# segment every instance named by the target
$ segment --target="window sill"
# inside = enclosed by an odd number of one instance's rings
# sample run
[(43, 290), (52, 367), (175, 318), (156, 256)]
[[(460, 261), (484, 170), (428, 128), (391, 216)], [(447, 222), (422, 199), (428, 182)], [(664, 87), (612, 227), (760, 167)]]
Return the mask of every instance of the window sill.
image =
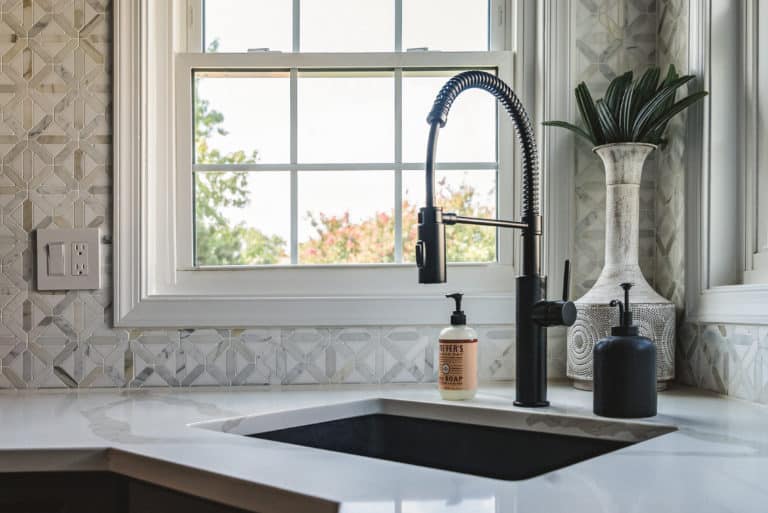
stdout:
[[(444, 298), (444, 287), (440, 286), (434, 293), (429, 295), (396, 297), (390, 296), (268, 297), (247, 297), (151, 296), (142, 299), (126, 315), (115, 319), (115, 326), (125, 328), (224, 327), (297, 326), (442, 325), (448, 321), (450, 306)], [(515, 297), (511, 294), (492, 295), (468, 295), (465, 301), (465, 307), (472, 324), (509, 324), (514, 322), (515, 312)]]
[(131, 299), (120, 303), (115, 310), (115, 325), (122, 327), (209, 327), (405, 325), (445, 324), (450, 309), (443, 295), (459, 290), (467, 295), (466, 305), (473, 323), (492, 324), (513, 322), (515, 307), (514, 299), (515, 273), (514, 266), (495, 264), (450, 265), (448, 271), (449, 283), (423, 286), (417, 283), (415, 266), (411, 265), (371, 266), (328, 266), (321, 270), (311, 266), (283, 266), (279, 268), (244, 268), (239, 271), (201, 269), (177, 271), (173, 279), (166, 280)]
[[(414, 267), (415, 263), (407, 263), (372, 263), (350, 264), (281, 264), (259, 265), (226, 265), (208, 266), (204, 265), (200, 266), (179, 267), (176, 271), (185, 272), (232, 271), (247, 272), (251, 271), (260, 272), (279, 270), (353, 270), (367, 269), (369, 270), (384, 269), (411, 269), (412, 274), (415, 274)], [(457, 262), (448, 264), (450, 269), (458, 267), (471, 268), (488, 268), (497, 264), (496, 262)]]
[(768, 325), (768, 284), (748, 284), (746, 285), (731, 285), (714, 287), (703, 291), (699, 294), (696, 308), (686, 316), (688, 321), (704, 323), (733, 324)]

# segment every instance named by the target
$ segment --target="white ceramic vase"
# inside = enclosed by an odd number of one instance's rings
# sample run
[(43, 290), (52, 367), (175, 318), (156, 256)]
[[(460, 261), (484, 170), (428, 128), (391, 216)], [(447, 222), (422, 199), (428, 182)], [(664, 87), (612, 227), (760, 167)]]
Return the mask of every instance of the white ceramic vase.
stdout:
[(652, 340), (657, 347), (657, 374), (658, 388), (663, 389), (667, 381), (674, 379), (675, 329), (675, 305), (661, 296), (648, 284), (641, 271), (638, 259), (639, 233), (639, 195), (643, 164), (656, 145), (640, 143), (617, 143), (598, 146), (593, 150), (603, 161), (606, 179), (606, 222), (604, 267), (594, 286), (582, 297), (576, 301), (577, 321), (568, 329), (567, 344), (567, 374), (576, 388), (591, 390), (593, 349), (597, 341), (609, 335), (611, 327), (618, 324), (618, 308), (608, 306), (611, 299), (623, 299), (619, 283), (633, 282), (630, 299), (634, 320), (642, 335)]

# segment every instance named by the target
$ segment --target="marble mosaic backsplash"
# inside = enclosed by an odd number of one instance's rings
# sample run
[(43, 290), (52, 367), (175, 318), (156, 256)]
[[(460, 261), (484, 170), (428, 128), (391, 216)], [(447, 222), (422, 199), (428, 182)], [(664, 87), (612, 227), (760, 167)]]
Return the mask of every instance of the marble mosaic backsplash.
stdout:
[[(683, 112), (671, 120), (667, 129), (668, 144), (658, 152), (658, 167), (655, 194), (655, 253), (656, 257), (654, 282), (657, 292), (675, 303), (680, 317), (684, 308), (685, 282), (685, 177), (687, 161), (686, 148), (686, 113)], [(688, 53), (689, 0), (658, 0), (657, 56), (659, 66), (665, 71), (669, 65), (675, 65), (680, 74), (689, 72)]]
[[(111, 137), (112, 133), (112, 13), (110, 0), (0, 0), (0, 155), (0, 263), (0, 388), (61, 388), (326, 383), (434, 382), (438, 327), (302, 328), (143, 331), (112, 329), (111, 247), (112, 201)], [(98, 227), (103, 235), (103, 289), (97, 291), (37, 292), (34, 281), (35, 229)], [(509, 326), (481, 326), (480, 373), (483, 380), (514, 378), (514, 329)], [(550, 375), (564, 376), (564, 346), (553, 337), (550, 347)]]
[[(133, 388), (152, 386), (214, 386), (315, 384), (436, 382), (437, 341), (441, 326), (422, 327), (296, 328), (166, 330), (110, 330), (93, 334), (85, 340), (40, 336), (28, 345), (19, 343), (3, 356), (0, 377), (0, 388), (122, 387)], [(515, 365), (514, 326), (479, 326), (479, 372), (481, 381), (513, 380)], [(565, 372), (563, 337), (555, 337), (550, 340), (549, 366), (551, 377), (563, 377)]]
[[(434, 382), (438, 327), (291, 328), (196, 330), (124, 330), (111, 328), (111, 244), (103, 244), (104, 289), (91, 292), (36, 292), (33, 275), (35, 229), (54, 227), (98, 227), (108, 242), (112, 227), (111, 112), (111, 0), (0, 0), (0, 266), (0, 388), (120, 387), (326, 383)], [(573, 80), (586, 80), (598, 93), (619, 70), (673, 62), (685, 70), (687, 0), (572, 0)], [(768, 404), (768, 331), (760, 326), (685, 325), (680, 331), (677, 372), (682, 382)], [(684, 149), (678, 144), (659, 157), (658, 167), (645, 174), (641, 196), (646, 224), (641, 228), (642, 266), (647, 276), (664, 294), (679, 301), (682, 296), (682, 230)], [(590, 286), (602, 267), (604, 184), (598, 159), (581, 146), (574, 157), (577, 213), (575, 221), (574, 287), (577, 297)], [(480, 372), (482, 380), (513, 379), (515, 363), (513, 326), (480, 326)], [(564, 341), (550, 333), (549, 376), (562, 377), (565, 373)]]
[(677, 377), (680, 382), (719, 393), (768, 405), (768, 326), (707, 324), (689, 324), (682, 325), (677, 348)]
[[(108, 242), (112, 225), (111, 134), (111, 2), (107, 0), (0, 0), (0, 151), (3, 155), (0, 182), (0, 248), (3, 257), (0, 284), (0, 388), (115, 386), (119, 387), (309, 383), (376, 383), (433, 381), (437, 327), (379, 327), (375, 328), (129, 331), (111, 328), (111, 244), (103, 245), (105, 289), (92, 292), (36, 292), (33, 275), (35, 229), (53, 227), (99, 227)], [(653, 49), (644, 35), (653, 24), (654, 0), (624, 10), (624, 0), (581, 1), (575, 2), (577, 11), (586, 14), (578, 26), (587, 28), (588, 20), (614, 18), (622, 28), (611, 37), (579, 36), (588, 74), (611, 75), (604, 66), (618, 64), (623, 38), (642, 44), (639, 61), (651, 57)], [(514, 378), (514, 332), (512, 327), (481, 327), (480, 370), (482, 380)], [(550, 336), (550, 376), (563, 377), (565, 370), (563, 340)]]
[[(596, 97), (601, 97), (612, 79), (629, 69), (637, 72), (657, 63), (657, 0), (568, 0), (570, 5), (573, 45), (571, 55), (571, 81), (574, 85), (584, 80)], [(574, 299), (579, 298), (589, 290), (601, 272), (604, 261), (605, 233), (605, 175), (601, 161), (591, 150), (591, 146), (578, 140), (574, 151), (573, 162), (575, 205), (572, 290)], [(645, 164), (641, 183), (640, 203), (639, 262), (644, 275), (650, 284), (654, 287), (657, 248), (655, 240), (656, 220), (655, 192), (656, 188), (656, 155)], [(573, 118), (577, 119), (575, 104)]]

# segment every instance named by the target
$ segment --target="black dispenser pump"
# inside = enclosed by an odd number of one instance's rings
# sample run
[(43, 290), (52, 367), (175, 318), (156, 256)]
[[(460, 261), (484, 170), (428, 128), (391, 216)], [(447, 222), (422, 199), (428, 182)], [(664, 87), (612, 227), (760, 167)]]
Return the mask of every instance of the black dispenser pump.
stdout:
[(446, 297), (451, 298), (455, 300), (455, 311), (453, 311), (451, 316), (450, 323), (455, 326), (462, 325), (466, 325), (466, 316), (463, 310), (461, 310), (461, 303), (463, 295), (462, 293), (455, 293), (451, 294), (447, 294)]
[(621, 283), (620, 286), (624, 291), (624, 302), (617, 300), (612, 300), (609, 305), (613, 307), (618, 306), (619, 310), (619, 326), (612, 327), (611, 331), (611, 335), (616, 336), (636, 336), (639, 334), (639, 330), (637, 326), (633, 325), (633, 318), (631, 309), (629, 296), (630, 290), (634, 285), (631, 283)]
[(593, 371), (593, 410), (595, 414), (606, 417), (629, 418), (651, 417), (657, 414), (656, 371), (656, 348), (651, 340), (639, 334), (639, 328), (633, 324), (629, 295), (632, 283), (621, 283), (620, 287), (624, 290), (624, 302), (617, 300), (610, 301), (610, 306), (619, 308), (619, 326), (612, 327), (610, 336), (602, 339), (594, 346)]

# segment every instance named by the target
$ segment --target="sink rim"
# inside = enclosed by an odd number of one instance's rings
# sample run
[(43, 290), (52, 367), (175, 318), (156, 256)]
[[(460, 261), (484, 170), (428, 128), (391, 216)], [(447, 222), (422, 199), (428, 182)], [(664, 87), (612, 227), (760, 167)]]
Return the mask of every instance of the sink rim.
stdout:
[(384, 414), (460, 423), (574, 436), (633, 443), (643, 442), (678, 430), (677, 426), (644, 420), (611, 419), (583, 415), (558, 413), (544, 410), (510, 409), (495, 408), (471, 403), (444, 403), (383, 397), (374, 397), (359, 400), (343, 401), (316, 406), (294, 408), (191, 423), (190, 427), (243, 436), (371, 414)]

